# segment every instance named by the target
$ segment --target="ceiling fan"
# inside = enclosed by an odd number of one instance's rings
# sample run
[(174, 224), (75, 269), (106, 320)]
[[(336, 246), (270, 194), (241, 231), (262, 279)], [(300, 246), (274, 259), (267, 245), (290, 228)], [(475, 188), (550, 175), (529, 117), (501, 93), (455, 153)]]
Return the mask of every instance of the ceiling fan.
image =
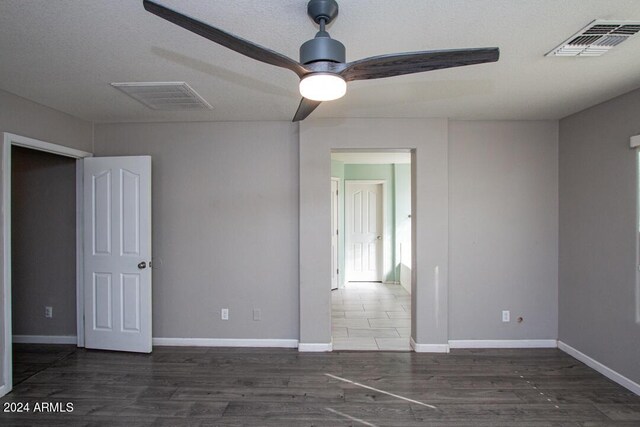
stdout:
[(299, 87), (302, 99), (292, 121), (296, 122), (305, 119), (324, 101), (335, 100), (345, 95), (348, 81), (375, 79), (442, 69), (497, 61), (499, 57), (499, 48), (478, 48), (409, 52), (376, 56), (347, 63), (344, 44), (330, 37), (325, 27), (338, 16), (338, 5), (336, 0), (310, 0), (307, 6), (307, 13), (319, 26), (319, 31), (314, 38), (302, 44), (300, 48), (300, 62), (183, 14), (149, 0), (143, 0), (144, 8), (151, 13), (212, 41), (246, 56), (265, 63), (288, 69), (296, 73), (301, 80)]

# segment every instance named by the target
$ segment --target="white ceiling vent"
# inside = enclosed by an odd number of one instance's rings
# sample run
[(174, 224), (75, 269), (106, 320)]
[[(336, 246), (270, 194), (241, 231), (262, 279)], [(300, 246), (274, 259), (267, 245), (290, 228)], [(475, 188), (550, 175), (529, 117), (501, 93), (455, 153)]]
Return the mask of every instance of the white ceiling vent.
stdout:
[(582, 56), (587, 57), (600, 56), (634, 35), (640, 31), (640, 21), (622, 21), (594, 20), (590, 24), (558, 46), (544, 56)]
[(118, 89), (152, 109), (157, 110), (173, 111), (198, 110), (209, 110), (214, 108), (197, 93), (185, 82), (128, 82), (126, 83), (111, 83), (112, 86)]

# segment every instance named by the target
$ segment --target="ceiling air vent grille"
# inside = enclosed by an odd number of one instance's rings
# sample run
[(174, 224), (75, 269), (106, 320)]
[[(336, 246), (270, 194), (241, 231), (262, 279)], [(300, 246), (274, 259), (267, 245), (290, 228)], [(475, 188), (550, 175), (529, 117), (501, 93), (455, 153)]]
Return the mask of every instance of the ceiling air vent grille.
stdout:
[(111, 83), (111, 85), (150, 108), (155, 110), (178, 111), (209, 110), (214, 108), (206, 101), (185, 82), (128, 82), (126, 83)]
[(626, 40), (630, 37), (640, 32), (640, 22), (634, 21), (617, 21), (595, 20), (586, 27), (546, 54), (546, 56), (600, 56)]

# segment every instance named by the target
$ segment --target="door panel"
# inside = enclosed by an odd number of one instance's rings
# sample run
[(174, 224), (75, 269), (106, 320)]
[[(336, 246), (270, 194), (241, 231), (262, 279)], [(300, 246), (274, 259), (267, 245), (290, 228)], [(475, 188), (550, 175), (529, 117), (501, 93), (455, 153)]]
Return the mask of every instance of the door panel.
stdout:
[(151, 299), (151, 158), (147, 156), (117, 157), (91, 158), (84, 160), (85, 254), (84, 264), (85, 278), (85, 317), (88, 321), (85, 325), (85, 344), (86, 348), (141, 352), (152, 352)]
[(121, 287), (122, 295), (121, 299), (122, 303), (121, 309), (122, 317), (122, 329), (125, 331), (136, 332), (140, 332), (140, 276), (133, 274), (121, 274)]
[(140, 200), (140, 196), (139, 192), (140, 186), (140, 176), (132, 171), (121, 169), (121, 175), (122, 189), (121, 198), (122, 204), (121, 251), (121, 255), (140, 256), (139, 238), (140, 240), (140, 216), (139, 212)]
[(93, 296), (92, 300), (93, 310), (93, 329), (95, 330), (112, 331), (112, 285), (111, 274), (105, 273), (93, 273)]
[(382, 281), (383, 220), (382, 212), (383, 184), (353, 181), (346, 181), (346, 202), (345, 211), (347, 227), (347, 243), (346, 247), (347, 263), (347, 281)]
[(112, 197), (111, 192), (111, 171), (107, 170), (100, 174), (91, 176), (93, 198), (90, 213), (93, 224), (92, 237), (93, 255), (110, 255), (111, 251), (111, 201)]

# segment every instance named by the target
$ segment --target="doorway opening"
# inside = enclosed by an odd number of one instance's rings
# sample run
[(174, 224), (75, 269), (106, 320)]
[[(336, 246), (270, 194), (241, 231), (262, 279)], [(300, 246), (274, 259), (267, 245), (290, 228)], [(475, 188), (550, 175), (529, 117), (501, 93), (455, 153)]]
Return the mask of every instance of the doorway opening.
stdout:
[(13, 382), (15, 386), (58, 360), (74, 352), (77, 347), (76, 290), (76, 168), (74, 159), (27, 148), (13, 146), (11, 150), (11, 237), (12, 302)]
[[(337, 263), (337, 289), (332, 276), (332, 341), (334, 350), (387, 350), (410, 351), (411, 315), (411, 248), (412, 244), (411, 221), (411, 152), (404, 152), (331, 152), (332, 190), (332, 266)], [(337, 197), (332, 189), (337, 185)]]
[[(5, 132), (3, 146), (3, 204), (4, 208), (3, 229), (3, 344), (2, 348), (3, 374), (0, 386), (0, 396), (10, 392), (14, 384), (28, 378), (45, 365), (84, 345), (81, 274), (82, 268), (82, 235), (81, 192), (82, 164), (77, 160), (92, 155), (85, 152)], [(17, 357), (14, 364), (14, 342)]]

